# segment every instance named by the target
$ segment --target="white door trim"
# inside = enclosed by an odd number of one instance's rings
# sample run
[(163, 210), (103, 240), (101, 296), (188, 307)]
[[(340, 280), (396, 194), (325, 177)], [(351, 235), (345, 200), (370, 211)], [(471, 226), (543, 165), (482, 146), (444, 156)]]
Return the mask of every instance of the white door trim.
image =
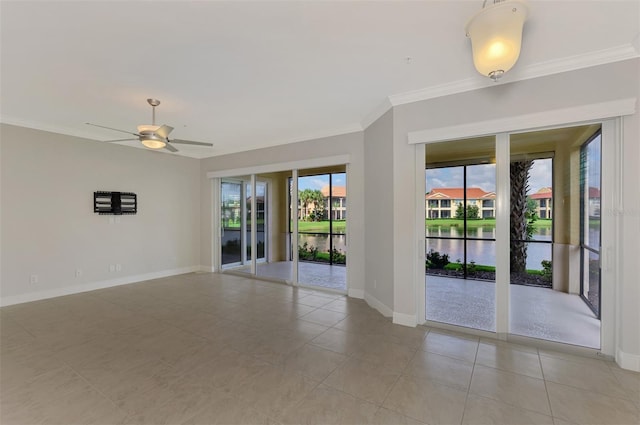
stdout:
[(512, 116), (496, 119), (421, 130), (408, 133), (408, 144), (433, 143), (503, 133), (518, 133), (527, 131), (578, 125), (584, 122), (596, 120), (600, 121), (621, 116), (635, 114), (637, 99), (634, 97), (605, 102), (551, 110), (535, 113)]

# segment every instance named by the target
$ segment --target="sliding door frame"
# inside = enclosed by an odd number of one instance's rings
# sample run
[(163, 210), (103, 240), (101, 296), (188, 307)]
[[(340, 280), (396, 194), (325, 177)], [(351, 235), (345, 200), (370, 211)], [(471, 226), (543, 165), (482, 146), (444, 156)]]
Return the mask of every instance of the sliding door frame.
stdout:
[[(509, 333), (510, 286), (509, 241), (510, 177), (509, 173), (510, 157), (510, 134), (593, 124), (601, 124), (602, 134), (602, 159), (601, 256), (601, 279), (608, 283), (602, 287), (601, 300), (601, 342), (599, 350), (584, 349), (584, 351), (597, 352), (608, 357), (615, 357), (615, 339), (616, 303), (620, 250), (619, 244), (620, 222), (618, 212), (622, 204), (622, 116), (635, 113), (635, 103), (626, 99), (619, 102), (611, 102), (604, 105), (589, 106), (563, 110), (560, 116), (567, 119), (559, 123), (557, 110), (530, 116), (533, 126), (528, 126), (526, 116), (446, 128), (413, 132), (408, 135), (409, 143), (415, 145), (416, 197), (416, 212), (415, 233), (422, 236), (418, 238), (415, 275), (417, 323), (426, 323), (426, 293), (424, 281), (424, 256), (426, 240), (424, 236), (424, 195), (425, 191), (424, 174), (425, 144), (438, 143), (460, 139), (490, 135), (496, 135), (496, 333), (487, 333), (503, 340), (536, 340)], [(570, 345), (544, 341), (543, 345), (572, 349)], [(590, 117), (594, 114), (600, 114), (604, 118)], [(457, 329), (468, 332), (465, 328), (452, 326)], [(521, 128), (513, 126), (519, 123)]]
[[(211, 262), (214, 271), (218, 272), (222, 271), (221, 262), (221, 216), (220, 211), (221, 203), (220, 199), (221, 193), (220, 186), (221, 180), (232, 179), (236, 176), (251, 176), (252, 191), (255, 195), (255, 175), (278, 172), (291, 171), (293, 180), (292, 206), (297, 209), (298, 201), (297, 188), (298, 170), (343, 165), (345, 166), (347, 193), (350, 193), (349, 182), (350, 156), (349, 154), (287, 162), (208, 172), (207, 177), (212, 182), (212, 204), (211, 225), (212, 254)], [(298, 287), (298, 256), (293, 254), (293, 262), (292, 281), (286, 283)], [(292, 251), (297, 254), (296, 248), (298, 237), (298, 225), (297, 220), (293, 220), (292, 227), (293, 236), (290, 242)], [(251, 244), (252, 248), (252, 273), (255, 277), (255, 257), (257, 241), (254, 241), (256, 232), (252, 232)], [(256, 197), (252, 195), (252, 205), (251, 209), (252, 223), (255, 223)], [(348, 292), (350, 285), (350, 278), (349, 267), (346, 269), (346, 288)], [(350, 214), (347, 214), (346, 222), (349, 229)], [(349, 233), (347, 233), (347, 246), (349, 246)], [(268, 251), (265, 247), (265, 256)]]

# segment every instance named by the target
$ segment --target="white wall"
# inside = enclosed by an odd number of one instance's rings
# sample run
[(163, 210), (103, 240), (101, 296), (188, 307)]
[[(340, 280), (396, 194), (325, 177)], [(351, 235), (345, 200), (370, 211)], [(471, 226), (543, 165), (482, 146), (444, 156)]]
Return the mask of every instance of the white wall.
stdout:
[[(413, 266), (416, 255), (414, 230), (405, 223), (413, 223), (415, 213), (405, 208), (413, 199), (415, 188), (413, 162), (416, 148), (406, 142), (409, 132), (473, 123), (584, 105), (593, 104), (640, 96), (638, 77), (640, 73), (640, 59), (634, 59), (530, 80), (498, 85), (483, 89), (394, 107), (394, 184), (394, 261), (380, 257), (377, 261), (383, 262), (394, 269), (394, 314), (415, 315), (415, 301), (409, 295), (415, 293), (414, 284), (407, 271)], [(619, 362), (630, 369), (640, 370), (640, 333), (637, 328), (640, 321), (640, 282), (637, 277), (637, 245), (640, 238), (640, 197), (638, 193), (640, 148), (640, 119), (638, 113), (624, 119), (623, 156), (619, 167), (623, 169), (624, 178), (622, 191), (623, 207), (621, 212), (609, 211), (610, 219), (620, 213), (621, 219), (619, 279), (615, 282), (603, 282), (603, 285), (614, 285), (617, 291), (618, 335), (616, 343), (619, 357), (627, 359)]]
[(363, 132), (357, 132), (348, 134), (283, 145), (239, 153), (203, 159), (200, 168), (201, 200), (200, 242), (201, 264), (207, 267), (212, 267), (212, 247), (215, 242), (212, 238), (212, 184), (206, 173), (228, 170), (242, 169), (286, 162), (304, 161), (309, 159), (345, 155), (349, 155), (347, 182), (348, 205), (347, 222), (347, 258), (349, 294), (361, 298), (364, 294), (364, 254), (365, 250), (364, 233), (364, 159)]
[[(0, 292), (3, 305), (43, 298), (189, 271), (199, 266), (200, 183), (199, 174), (199, 160), (134, 148), (85, 140), (73, 137), (2, 124), (0, 131), (2, 231), (1, 238), (2, 263)], [(138, 197), (138, 214), (118, 216), (120, 223), (110, 223), (116, 216), (100, 215), (93, 213), (93, 192), (99, 190), (135, 192)], [(120, 263), (122, 271), (110, 272), (108, 267)], [(32, 274), (38, 275), (38, 284), (29, 284)], [(82, 276), (76, 277), (76, 269), (82, 269)]]
[(364, 134), (365, 140), (364, 158), (365, 162), (365, 233), (365, 299), (372, 305), (388, 316), (392, 316), (394, 304), (394, 280), (393, 269), (388, 262), (394, 258), (393, 229), (394, 218), (393, 161), (393, 110), (390, 110), (366, 129)]

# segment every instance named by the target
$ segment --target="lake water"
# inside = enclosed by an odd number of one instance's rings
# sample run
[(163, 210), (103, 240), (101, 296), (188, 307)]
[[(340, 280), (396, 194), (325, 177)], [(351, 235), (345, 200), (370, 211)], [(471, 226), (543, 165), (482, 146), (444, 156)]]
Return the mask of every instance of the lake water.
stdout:
[[(437, 239), (433, 237), (461, 237), (463, 230), (456, 226), (427, 226), (426, 230), (427, 242), (427, 251), (432, 249), (442, 254), (448, 254), (451, 262), (464, 259), (464, 241), (452, 239)], [(496, 266), (495, 246), (497, 242), (489, 240), (484, 241), (472, 240), (467, 240), (467, 262), (473, 261), (477, 264)], [(542, 270), (541, 261), (552, 259), (552, 244), (529, 242), (527, 246), (527, 269)], [(302, 246), (306, 241), (309, 246), (317, 247), (322, 252), (329, 252), (329, 236), (325, 234), (299, 234), (299, 245)], [(467, 237), (490, 239), (495, 239), (495, 226), (484, 226), (467, 230)], [(538, 228), (533, 236), (536, 241), (552, 241), (552, 228)], [(347, 254), (346, 235), (333, 235), (333, 243), (335, 248)], [(237, 232), (225, 232), (223, 243), (231, 239), (239, 239), (239, 231)], [(593, 242), (597, 239), (597, 232), (589, 232)], [(263, 241), (265, 233), (259, 232), (258, 240)]]
[[(426, 226), (427, 252), (432, 249), (442, 254), (448, 254), (451, 262), (463, 261), (464, 257), (464, 240), (448, 239), (437, 239), (433, 237), (462, 237), (464, 230), (462, 226)], [(496, 256), (495, 252), (496, 242), (491, 240), (482, 241), (478, 240), (467, 240), (467, 263), (474, 262), (479, 265), (496, 266)], [(527, 269), (542, 270), (541, 262), (545, 260), (552, 261), (552, 245), (548, 243), (528, 242), (527, 247)], [(467, 237), (486, 239), (495, 239), (495, 226), (485, 226), (467, 229)], [(552, 241), (552, 228), (537, 228), (532, 240), (537, 241)]]
[[(427, 242), (427, 251), (433, 249), (443, 254), (448, 254), (451, 262), (464, 259), (464, 240), (439, 239), (429, 238), (434, 236), (443, 237), (462, 237), (462, 230), (455, 226), (443, 227), (428, 226), (426, 230)], [(495, 266), (495, 241), (485, 241), (467, 240), (467, 262), (473, 261), (477, 264)], [(543, 243), (528, 243), (527, 269), (542, 270), (541, 261), (546, 260), (551, 260), (551, 244)], [(329, 251), (329, 236), (322, 234), (299, 234), (299, 243), (301, 247), (306, 241), (309, 246), (313, 246), (324, 252)], [(487, 226), (467, 230), (467, 237), (491, 239), (495, 237), (495, 228)], [(534, 236), (534, 240), (545, 241), (551, 241), (551, 228), (540, 228)], [(346, 252), (346, 235), (333, 235), (334, 248)]]

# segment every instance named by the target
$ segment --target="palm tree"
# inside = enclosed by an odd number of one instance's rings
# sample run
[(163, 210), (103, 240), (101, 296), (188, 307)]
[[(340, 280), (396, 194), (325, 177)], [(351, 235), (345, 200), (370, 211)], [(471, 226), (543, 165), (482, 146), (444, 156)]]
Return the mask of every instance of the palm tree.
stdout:
[(527, 217), (527, 196), (529, 175), (529, 171), (533, 163), (532, 159), (523, 161), (512, 162), (510, 168), (511, 189), (510, 198), (511, 205), (510, 228), (510, 264), (512, 273), (526, 273), (526, 269), (527, 249), (526, 240), (530, 239), (528, 228), (529, 221)]
[(306, 219), (308, 212), (308, 207), (312, 200), (312, 195), (313, 191), (309, 189), (304, 189), (303, 191), (299, 191), (298, 196), (298, 201), (300, 205), (301, 209), (301, 215), (298, 219)]

